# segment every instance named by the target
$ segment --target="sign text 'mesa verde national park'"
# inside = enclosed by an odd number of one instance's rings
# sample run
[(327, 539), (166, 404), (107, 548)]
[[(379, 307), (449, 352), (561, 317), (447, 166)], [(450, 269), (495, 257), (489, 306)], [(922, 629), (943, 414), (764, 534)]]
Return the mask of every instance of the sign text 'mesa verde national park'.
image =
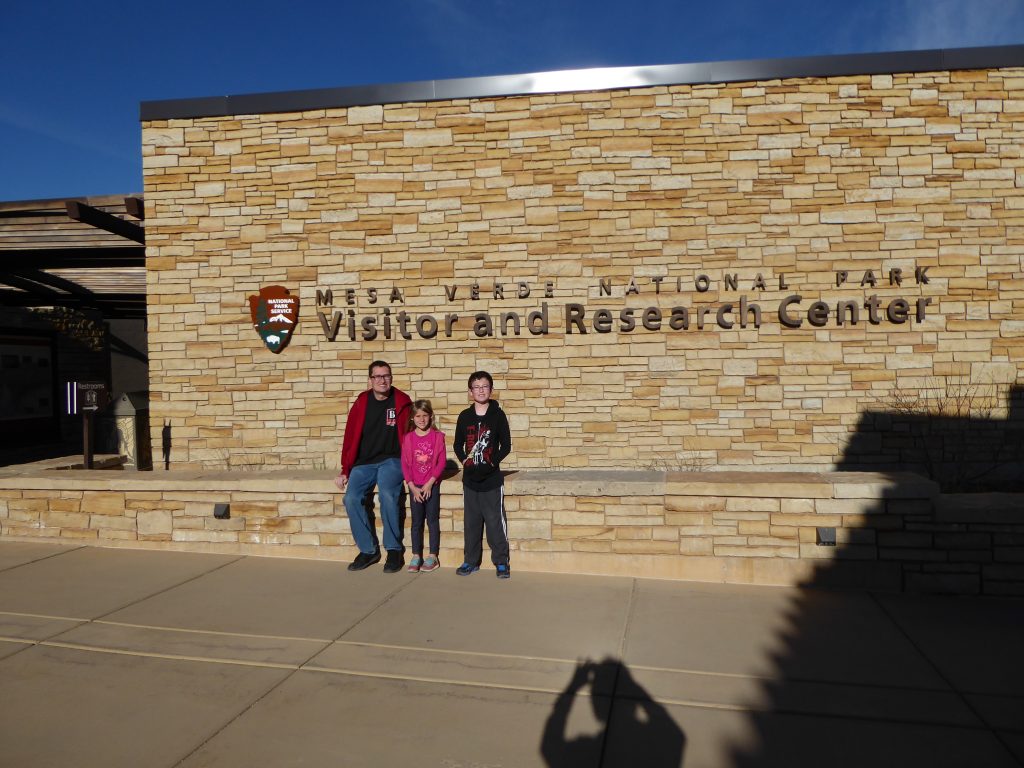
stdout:
[[(594, 307), (570, 300), (555, 306), (557, 284), (553, 281), (497, 280), (490, 284), (443, 285), (444, 299), (447, 303), (540, 299), (535, 309), (463, 314), (452, 312), (418, 314), (403, 308), (406, 299), (401, 288), (392, 286), (316, 290), (317, 316), (326, 340), (372, 341), (378, 339), (451, 337), (459, 331), (481, 338), (498, 336), (545, 335), (559, 328), (570, 334), (648, 331), (760, 328), (769, 311), (784, 330), (811, 327), (923, 323), (933, 299), (925, 296), (879, 296), (873, 289), (929, 285), (928, 267), (915, 266), (912, 271), (899, 267), (833, 272), (828, 286), (847, 295), (829, 301), (809, 299), (783, 274), (742, 278), (736, 273), (724, 273), (716, 280), (703, 272), (689, 277), (633, 277), (624, 282), (602, 277), (593, 285), (599, 298), (611, 305), (617, 294), (623, 305)], [(663, 299), (686, 292), (704, 294), (715, 289), (725, 300), (687, 305), (665, 303)], [(757, 299), (762, 293), (792, 291), (770, 305)], [(624, 305), (632, 297), (653, 297), (655, 302), (643, 307)]]

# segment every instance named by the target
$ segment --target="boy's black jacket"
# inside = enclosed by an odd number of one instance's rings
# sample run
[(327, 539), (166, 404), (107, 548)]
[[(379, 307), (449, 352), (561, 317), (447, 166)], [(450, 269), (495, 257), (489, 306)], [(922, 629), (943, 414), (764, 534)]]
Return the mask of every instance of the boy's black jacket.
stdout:
[(510, 429), (506, 415), (496, 400), (489, 400), (486, 415), (476, 416), (475, 405), (471, 405), (459, 414), (454, 437), (454, 452), (463, 465), (463, 485), (473, 490), (484, 491), (500, 487), (503, 483), (503, 476), (500, 470), (500, 462), (511, 453)]

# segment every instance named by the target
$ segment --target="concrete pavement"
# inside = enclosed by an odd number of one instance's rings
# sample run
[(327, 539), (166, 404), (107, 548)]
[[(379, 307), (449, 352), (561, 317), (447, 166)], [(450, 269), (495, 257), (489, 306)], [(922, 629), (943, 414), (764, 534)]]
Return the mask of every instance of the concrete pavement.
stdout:
[(485, 768), (529, 766), (1022, 766), (1024, 758), (1024, 601), (938, 598), (514, 572), (510, 582), (498, 581), (488, 568), (470, 577), (455, 577), (452, 562), (436, 573), (384, 575), (378, 566), (356, 574), (333, 562), (71, 546), (3, 540), (0, 544), (0, 766), (202, 767), (411, 765)]

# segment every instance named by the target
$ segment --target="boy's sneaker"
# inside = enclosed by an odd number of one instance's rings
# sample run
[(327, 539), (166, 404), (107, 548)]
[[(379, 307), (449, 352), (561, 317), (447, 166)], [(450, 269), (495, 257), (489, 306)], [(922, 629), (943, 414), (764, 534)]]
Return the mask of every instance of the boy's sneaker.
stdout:
[(461, 576), (466, 576), (471, 574), (479, 570), (479, 566), (470, 565), (470, 564), (465, 562), (457, 568), (456, 573)]
[(510, 573), (510, 566), (507, 564), (500, 564), (496, 566), (496, 572), (497, 578), (502, 579), (509, 579), (511, 574)]
[(428, 555), (424, 560), (421, 566), (420, 570), (424, 572), (429, 572), (437, 569), (440, 565), (438, 557), (434, 555)]
[(414, 556), (411, 560), (409, 565), (407, 571), (411, 573), (415, 573), (420, 571), (423, 564), (422, 558), (418, 556)]
[(380, 558), (380, 553), (379, 550), (369, 554), (360, 552), (348, 567), (348, 571), (355, 571), (362, 570), (375, 563), (379, 562)]
[(400, 570), (404, 564), (404, 558), (402, 552), (398, 550), (388, 550), (385, 564), (383, 569), (384, 573), (394, 573)]

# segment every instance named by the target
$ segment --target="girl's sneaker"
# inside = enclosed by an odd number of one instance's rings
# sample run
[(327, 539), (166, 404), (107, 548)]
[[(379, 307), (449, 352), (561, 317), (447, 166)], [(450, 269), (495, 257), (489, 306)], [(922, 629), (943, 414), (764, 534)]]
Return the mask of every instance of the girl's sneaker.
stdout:
[(428, 555), (424, 560), (421, 566), (420, 570), (427, 572), (432, 571), (440, 567), (438, 556), (432, 555)]
[(423, 559), (419, 556), (413, 556), (410, 561), (407, 571), (411, 573), (415, 573), (420, 571), (423, 564)]

